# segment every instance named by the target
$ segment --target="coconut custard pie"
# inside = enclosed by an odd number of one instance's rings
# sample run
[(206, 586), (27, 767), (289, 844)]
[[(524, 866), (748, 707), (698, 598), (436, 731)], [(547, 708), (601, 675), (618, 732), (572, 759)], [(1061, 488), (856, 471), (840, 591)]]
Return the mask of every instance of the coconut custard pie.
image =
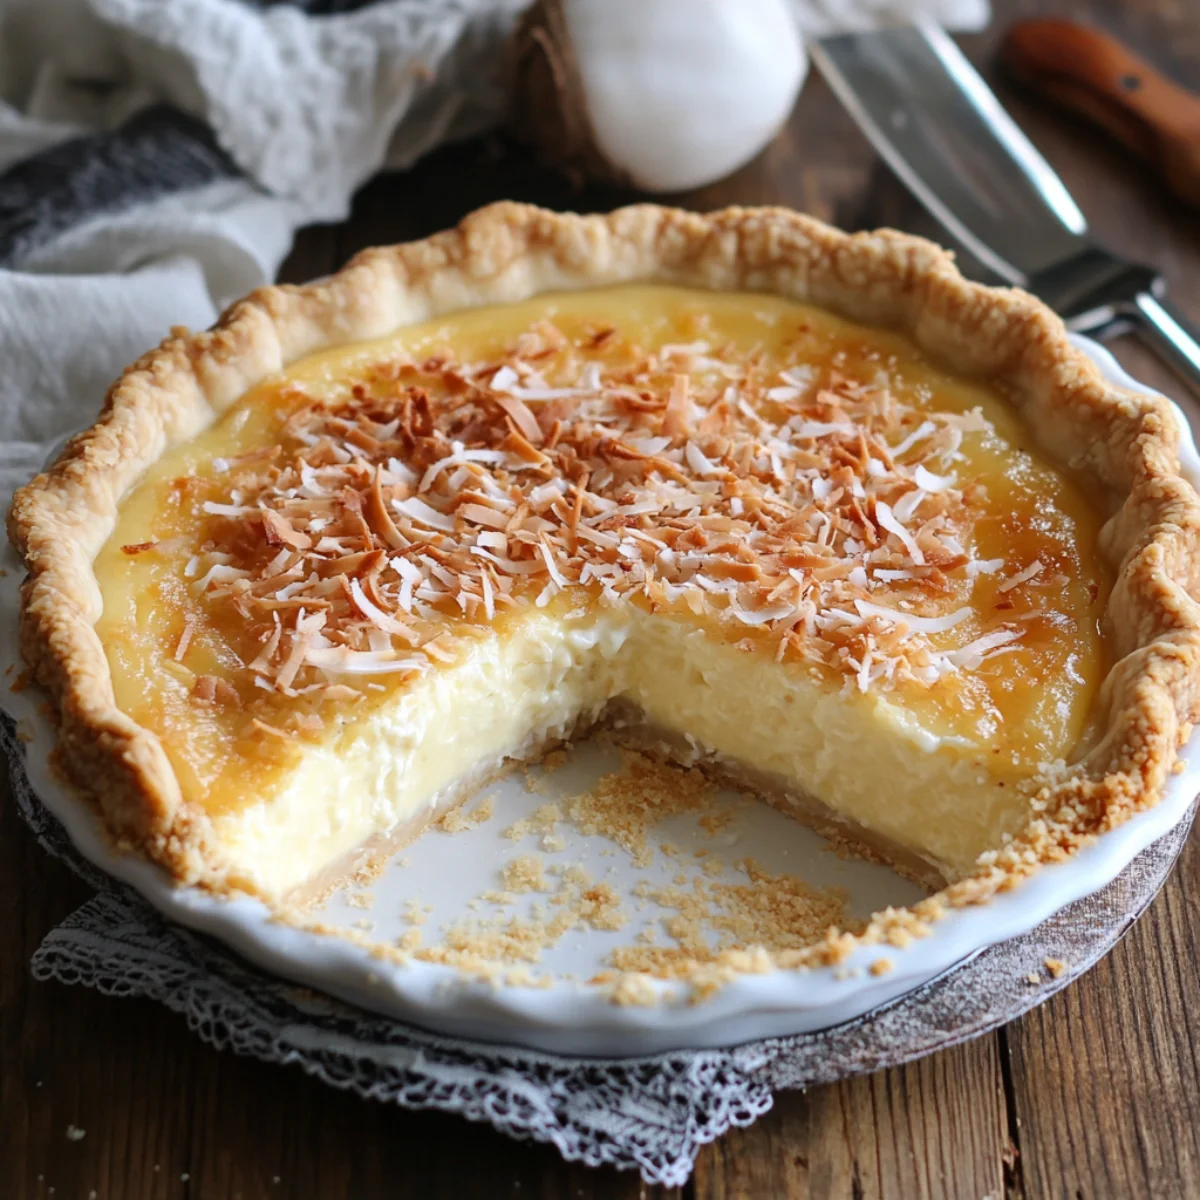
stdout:
[(893, 231), (849, 236), (785, 210), (732, 210), (705, 217), (645, 206), (587, 219), (501, 204), (426, 242), (366, 252), (331, 281), (255, 292), (203, 335), (180, 331), (121, 377), (99, 421), (15, 499), (9, 528), (26, 561), (24, 653), (59, 715), (61, 765), (100, 808), (112, 833), (186, 882), (284, 899), (371, 845), (412, 835), (515, 757), (530, 758), (591, 725), (744, 780), (805, 820), (832, 827), (949, 888), (943, 900), (974, 903), (1157, 799), (1198, 705), (1197, 497), (1178, 473), (1174, 417), (1162, 400), (1113, 389), (1069, 343), (1057, 318), (1029, 296), (966, 283), (943, 250)]

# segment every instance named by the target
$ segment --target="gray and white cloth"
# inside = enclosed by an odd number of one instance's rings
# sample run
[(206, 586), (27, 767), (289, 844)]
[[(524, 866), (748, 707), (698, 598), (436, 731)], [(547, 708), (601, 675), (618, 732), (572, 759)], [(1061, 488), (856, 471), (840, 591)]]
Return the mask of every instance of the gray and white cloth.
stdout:
[(179, 325), (205, 329), (225, 305), (273, 277), (299, 224), (344, 218), (354, 190), (381, 167), (403, 168), (433, 146), (493, 125), (505, 107), (497, 51), (526, 0), (381, 0), (372, 4), (327, 0), (290, 4), (195, 0), (0, 0), (0, 326), (0, 443), (0, 482), (15, 483), (37, 465), (44, 443), (91, 418), (119, 370)]
[[(437, 145), (488, 129), (505, 114), (502, 45), (527, 0), (0, 0), (0, 417), (0, 504), (41, 465), (50, 443), (93, 418), (113, 377), (176, 325), (205, 328), (226, 304), (274, 276), (300, 224), (344, 218), (354, 190), (380, 169), (401, 169)], [(684, 1053), (613, 1063), (574, 1060), (456, 1041), (364, 1014), (258, 973), (201, 939), (169, 925), (136, 895), (86, 866), (28, 787), (10, 724), (0, 721), (0, 748), (9, 756), (19, 808), (43, 845), (90, 878), (99, 895), (46, 938), (34, 961), (35, 974), (120, 994), (149, 996), (184, 1014), (198, 1034), (217, 1045), (300, 1067), (335, 1085), (403, 1105), (454, 1111), (520, 1137), (552, 1142), (567, 1158), (639, 1169), (649, 1182), (682, 1184), (701, 1145), (768, 1109), (773, 1088), (802, 1085), (893, 1062), (990, 1028), (1034, 1001), (1037, 993), (965, 981), (914, 1009), (902, 1004), (831, 1034), (772, 1042), (725, 1052)], [(921, 12), (955, 28), (978, 27), (987, 17), (986, 0), (791, 0), (803, 32), (816, 35)], [(1096, 910), (1092, 940), (1058, 956), (1082, 967), (1104, 948), (1125, 905)], [(1005, 980), (1036, 968), (1041, 942), (1025, 939), (1001, 961)], [(1137, 878), (1150, 895), (1173, 855), (1162, 849)]]

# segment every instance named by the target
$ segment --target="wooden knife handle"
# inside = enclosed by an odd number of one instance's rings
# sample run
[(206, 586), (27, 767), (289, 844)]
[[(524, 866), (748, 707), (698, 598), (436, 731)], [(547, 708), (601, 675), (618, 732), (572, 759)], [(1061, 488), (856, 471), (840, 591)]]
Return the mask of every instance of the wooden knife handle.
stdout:
[(1064, 20), (1040, 19), (1019, 22), (1009, 31), (1000, 49), (1001, 61), (1013, 76), (1036, 92), (1093, 121), (1160, 171), (1171, 190), (1186, 203), (1200, 206), (1200, 97), (1173, 83), (1115, 39), (1095, 29)]

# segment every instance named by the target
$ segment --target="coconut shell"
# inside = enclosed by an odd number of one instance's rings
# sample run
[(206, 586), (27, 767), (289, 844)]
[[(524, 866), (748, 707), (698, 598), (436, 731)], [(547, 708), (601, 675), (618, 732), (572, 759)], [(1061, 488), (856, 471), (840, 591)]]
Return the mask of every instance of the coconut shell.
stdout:
[(625, 188), (634, 186), (630, 176), (610, 162), (600, 150), (590, 121), (580, 71), (561, 0), (539, 0), (525, 14), (512, 37), (511, 50), (512, 132), (521, 140), (533, 146), (545, 165), (563, 172), (578, 183), (594, 181)]

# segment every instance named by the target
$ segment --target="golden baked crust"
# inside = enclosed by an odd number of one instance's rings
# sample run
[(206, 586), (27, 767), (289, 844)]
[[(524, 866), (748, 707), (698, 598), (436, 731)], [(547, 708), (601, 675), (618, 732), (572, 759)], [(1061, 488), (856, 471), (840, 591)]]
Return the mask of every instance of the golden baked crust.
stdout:
[[(163, 864), (181, 882), (223, 887), (221, 854), (204, 815), (185, 802), (159, 740), (115, 706), (107, 659), (94, 627), (102, 603), (91, 562), (112, 531), (120, 499), (164, 450), (194, 436), (259, 381), (318, 349), (385, 336), (400, 327), (469, 306), (517, 301), (543, 291), (642, 281), (670, 282), (720, 290), (766, 291), (813, 303), (853, 320), (898, 330), (955, 372), (987, 379), (1007, 396), (1052, 457), (1091, 478), (1109, 505), (1101, 546), (1118, 573), (1106, 614), (1115, 663), (1100, 694), (1105, 730), (1083, 760), (1060, 773), (1036, 797), (1031, 825), (1007, 847), (983, 857), (976, 872), (909, 912), (883, 914), (857, 940), (844, 935), (778, 960), (781, 966), (840, 958), (859, 940), (900, 942), (946, 906), (976, 903), (1157, 801), (1200, 704), (1200, 609), (1193, 597), (1200, 585), (1200, 500), (1179, 473), (1175, 417), (1162, 399), (1115, 389), (1069, 341), (1056, 315), (1020, 291), (987, 288), (963, 279), (948, 253), (921, 239), (887, 230), (851, 235), (783, 209), (731, 209), (705, 216), (645, 204), (585, 218), (502, 202), (470, 215), (457, 229), (415, 243), (365, 251), (334, 277), (305, 287), (264, 287), (231, 308), (210, 332), (181, 330), (129, 368), (113, 387), (98, 422), (69, 443), (54, 466), (16, 494), (8, 529), (29, 570), (22, 611), (22, 647), (35, 678), (49, 692), (59, 723), (60, 762), (73, 781), (98, 803), (112, 834)], [(728, 969), (763, 969), (762, 957), (729, 956)]]

